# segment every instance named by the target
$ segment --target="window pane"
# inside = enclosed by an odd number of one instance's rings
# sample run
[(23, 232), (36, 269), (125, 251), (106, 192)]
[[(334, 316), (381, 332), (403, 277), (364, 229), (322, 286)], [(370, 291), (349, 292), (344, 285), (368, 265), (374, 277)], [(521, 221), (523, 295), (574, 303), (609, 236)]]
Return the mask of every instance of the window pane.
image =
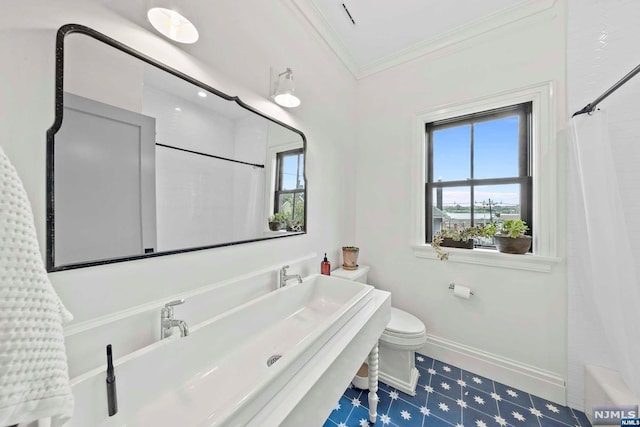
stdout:
[(520, 219), (521, 210), (520, 203), (520, 184), (508, 184), (505, 185), (478, 186), (474, 188), (475, 212), (476, 223), (480, 224), (492, 221), (501, 222), (506, 219)]
[(519, 116), (513, 116), (474, 124), (474, 178), (478, 179), (491, 178), (514, 177), (519, 176)]
[(282, 169), (282, 190), (292, 190), (297, 188), (298, 182), (298, 154), (293, 155), (283, 156), (281, 165)]
[(280, 194), (278, 198), (278, 212), (283, 213), (288, 219), (292, 218), (293, 212), (293, 194)]
[(305, 185), (304, 178), (304, 154), (300, 154), (299, 157), (299, 170), (298, 183), (297, 188), (300, 189), (304, 189), (304, 183)]
[(294, 199), (295, 203), (294, 210), (294, 214), (293, 218), (301, 224), (304, 224), (304, 193), (296, 193)]
[(433, 232), (432, 236), (443, 230), (458, 230), (469, 226), (471, 220), (470, 191), (470, 187), (452, 187), (450, 188), (437, 188), (433, 189), (433, 221), (432, 228)]
[(465, 125), (439, 130), (433, 132), (433, 178), (436, 183), (439, 180), (445, 181), (464, 180), (470, 178), (470, 165), (471, 141), (470, 137), (471, 125)]

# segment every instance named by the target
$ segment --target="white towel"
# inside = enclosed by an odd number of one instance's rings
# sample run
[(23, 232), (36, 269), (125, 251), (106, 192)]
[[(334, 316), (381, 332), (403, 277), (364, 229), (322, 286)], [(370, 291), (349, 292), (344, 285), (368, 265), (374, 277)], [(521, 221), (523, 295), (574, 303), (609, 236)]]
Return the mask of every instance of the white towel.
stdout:
[(15, 169), (0, 146), (0, 427), (51, 417), (53, 426), (61, 425), (73, 414), (73, 399), (69, 382), (62, 323), (73, 319), (55, 292), (47, 276), (39, 249), (31, 207), (26, 193)]

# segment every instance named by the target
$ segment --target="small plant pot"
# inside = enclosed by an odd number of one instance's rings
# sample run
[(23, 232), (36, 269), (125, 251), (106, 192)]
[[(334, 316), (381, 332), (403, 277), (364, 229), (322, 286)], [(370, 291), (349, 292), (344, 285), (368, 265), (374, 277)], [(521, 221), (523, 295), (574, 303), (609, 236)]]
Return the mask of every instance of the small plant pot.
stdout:
[(506, 236), (495, 235), (495, 242), (499, 252), (513, 254), (526, 254), (529, 250), (531, 246), (532, 242), (532, 236), (521, 236), (514, 238)]
[(355, 270), (358, 268), (358, 264), (357, 264), (359, 252), (359, 248), (353, 247), (342, 247), (343, 259), (343, 263), (342, 267), (346, 270)]
[(270, 231), (279, 231), (282, 227), (282, 223), (276, 221), (272, 221), (268, 223)]
[(467, 249), (473, 249), (474, 247), (474, 240), (472, 239), (471, 238), (465, 241), (457, 241), (451, 238), (444, 238), (441, 244), (439, 245), (442, 247), (447, 247)]

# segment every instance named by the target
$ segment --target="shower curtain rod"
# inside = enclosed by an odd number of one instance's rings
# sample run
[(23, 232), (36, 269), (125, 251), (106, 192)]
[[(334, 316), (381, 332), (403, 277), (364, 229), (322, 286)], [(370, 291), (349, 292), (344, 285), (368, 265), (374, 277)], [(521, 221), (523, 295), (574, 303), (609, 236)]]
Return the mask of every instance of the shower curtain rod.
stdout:
[(637, 74), (640, 73), (640, 65), (639, 65), (621, 79), (610, 88), (592, 102), (588, 104), (582, 109), (574, 113), (572, 117), (574, 117), (581, 114), (593, 112), (595, 108), (598, 104), (623, 85), (629, 80)]
[(264, 168), (265, 166), (261, 164), (257, 164), (228, 158), (214, 155), (200, 152), (173, 146), (160, 143), (156, 143), (155, 145), (171, 149), (190, 153), (207, 157), (214, 158), (221, 160), (228, 161), (260, 168)]

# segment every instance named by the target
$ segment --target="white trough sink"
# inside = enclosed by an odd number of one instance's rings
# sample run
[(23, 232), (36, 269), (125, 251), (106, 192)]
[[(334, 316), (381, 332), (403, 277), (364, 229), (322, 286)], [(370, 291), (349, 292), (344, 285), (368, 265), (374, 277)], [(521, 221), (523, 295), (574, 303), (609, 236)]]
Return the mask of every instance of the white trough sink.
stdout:
[[(331, 337), (371, 300), (373, 293), (372, 286), (331, 277), (315, 275), (305, 279), (302, 284), (291, 285), (258, 298), (192, 328), (192, 334), (185, 338), (173, 337), (115, 360), (119, 413), (112, 417), (107, 416), (104, 369), (98, 369), (71, 380), (76, 403), (76, 411), (68, 426), (239, 426), (244, 425), (274, 397), (279, 391)], [(282, 356), (268, 367), (268, 362), (274, 356)]]

